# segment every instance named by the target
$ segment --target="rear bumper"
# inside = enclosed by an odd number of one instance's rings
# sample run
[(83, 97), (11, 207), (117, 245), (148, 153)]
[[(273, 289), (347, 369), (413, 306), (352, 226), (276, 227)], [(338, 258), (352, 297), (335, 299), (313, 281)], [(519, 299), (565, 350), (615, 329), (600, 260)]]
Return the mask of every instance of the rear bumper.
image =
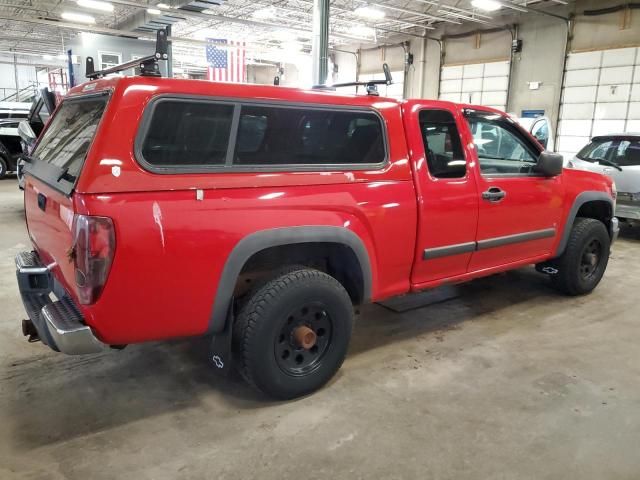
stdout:
[(616, 205), (615, 215), (618, 217), (628, 219), (640, 220), (640, 202), (634, 202), (634, 204), (629, 203), (625, 202), (625, 203), (618, 202)]
[[(16, 256), (16, 271), (19, 289), (25, 309), (42, 342), (54, 350), (71, 355), (97, 353), (110, 347), (96, 338), (90, 327), (85, 324), (83, 316), (74, 302), (63, 288), (53, 279), (48, 267), (43, 265), (35, 252), (22, 252)], [(51, 300), (51, 293), (56, 297), (56, 301)]]

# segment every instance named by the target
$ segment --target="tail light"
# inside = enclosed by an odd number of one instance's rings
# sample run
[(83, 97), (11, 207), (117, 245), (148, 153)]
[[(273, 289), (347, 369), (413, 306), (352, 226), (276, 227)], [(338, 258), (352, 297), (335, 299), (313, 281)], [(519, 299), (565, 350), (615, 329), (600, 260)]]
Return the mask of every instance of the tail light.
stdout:
[(75, 269), (75, 279), (77, 292), (80, 303), (85, 305), (94, 303), (99, 297), (104, 287), (113, 261), (115, 250), (115, 234), (113, 222), (110, 218), (97, 216), (75, 215), (74, 220), (74, 238), (73, 257)]

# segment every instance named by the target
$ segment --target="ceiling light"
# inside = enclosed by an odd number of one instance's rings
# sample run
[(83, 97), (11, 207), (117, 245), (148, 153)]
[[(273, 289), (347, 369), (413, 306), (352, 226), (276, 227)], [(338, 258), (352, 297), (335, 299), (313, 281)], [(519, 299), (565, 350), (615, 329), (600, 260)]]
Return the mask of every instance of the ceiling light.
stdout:
[(169, 9), (171, 8), (170, 5), (169, 5), (165, 3), (160, 3), (156, 5), (156, 6), (161, 9)]
[(472, 6), (481, 10), (488, 11), (497, 11), (502, 7), (501, 3), (495, 0), (472, 0), (471, 2)]
[(45, 60), (49, 60), (47, 61), (53, 60), (54, 57), (51, 55), (46, 54), (41, 57)]
[(160, 10), (156, 8), (147, 8), (147, 13), (151, 14), (152, 15), (159, 15), (162, 13), (161, 10)]
[(63, 12), (60, 17), (69, 21), (83, 23), (95, 24), (96, 22), (94, 17), (89, 15), (79, 13), (69, 12)]
[(98, 10), (108, 12), (113, 12), (114, 7), (111, 3), (103, 1), (95, 0), (77, 0), (78, 6), (90, 9)]
[(373, 8), (367, 6), (363, 6), (358, 8), (354, 10), (354, 13), (359, 16), (364, 18), (375, 19), (381, 19), (385, 17), (385, 12), (381, 10)]
[(358, 37), (375, 37), (375, 29), (364, 25), (357, 25), (355, 26), (349, 30), (349, 33)]
[(276, 15), (276, 11), (274, 7), (267, 7), (254, 11), (252, 16), (255, 18), (262, 19), (270, 19), (275, 17)]

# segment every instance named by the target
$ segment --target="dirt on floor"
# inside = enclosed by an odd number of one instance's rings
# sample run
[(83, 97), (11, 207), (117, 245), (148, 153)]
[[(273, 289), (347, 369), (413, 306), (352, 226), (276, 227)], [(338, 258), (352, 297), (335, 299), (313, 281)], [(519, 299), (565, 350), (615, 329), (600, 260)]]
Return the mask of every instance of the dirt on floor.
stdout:
[(28, 344), (20, 331), (20, 320), (25, 317), (15, 281), (14, 254), (29, 248), (20, 193), (13, 177), (0, 182), (0, 479), (137, 479), (419, 479), (636, 479), (640, 477), (640, 319), (637, 302), (640, 290), (640, 232), (626, 229), (615, 247), (604, 281), (592, 295), (576, 298), (563, 297), (550, 288), (548, 279), (529, 268), (495, 276), (458, 287), (456, 294), (422, 308), (410, 300), (392, 309), (377, 305), (365, 306), (358, 317), (349, 356), (336, 378), (314, 395), (292, 402), (273, 402), (252, 391), (235, 376), (225, 380), (214, 375), (204, 357), (207, 346), (198, 340), (132, 345), (122, 351), (70, 358), (50, 351), (40, 343)]

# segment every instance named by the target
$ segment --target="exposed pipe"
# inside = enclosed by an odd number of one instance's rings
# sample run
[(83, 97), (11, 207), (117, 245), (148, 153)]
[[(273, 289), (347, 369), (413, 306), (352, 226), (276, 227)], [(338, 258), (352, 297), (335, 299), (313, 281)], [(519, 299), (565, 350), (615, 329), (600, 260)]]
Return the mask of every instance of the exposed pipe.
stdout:
[(314, 0), (313, 14), (312, 59), (312, 80), (314, 85), (323, 85), (327, 82), (328, 66), (328, 49), (329, 27), (329, 15), (330, 7), (329, 0)]
[(621, 11), (627, 8), (632, 9), (640, 9), (640, 3), (626, 3), (628, 4), (623, 4), (615, 6), (599, 9), (590, 10), (586, 10), (582, 13), (586, 16), (596, 16), (614, 13)]

